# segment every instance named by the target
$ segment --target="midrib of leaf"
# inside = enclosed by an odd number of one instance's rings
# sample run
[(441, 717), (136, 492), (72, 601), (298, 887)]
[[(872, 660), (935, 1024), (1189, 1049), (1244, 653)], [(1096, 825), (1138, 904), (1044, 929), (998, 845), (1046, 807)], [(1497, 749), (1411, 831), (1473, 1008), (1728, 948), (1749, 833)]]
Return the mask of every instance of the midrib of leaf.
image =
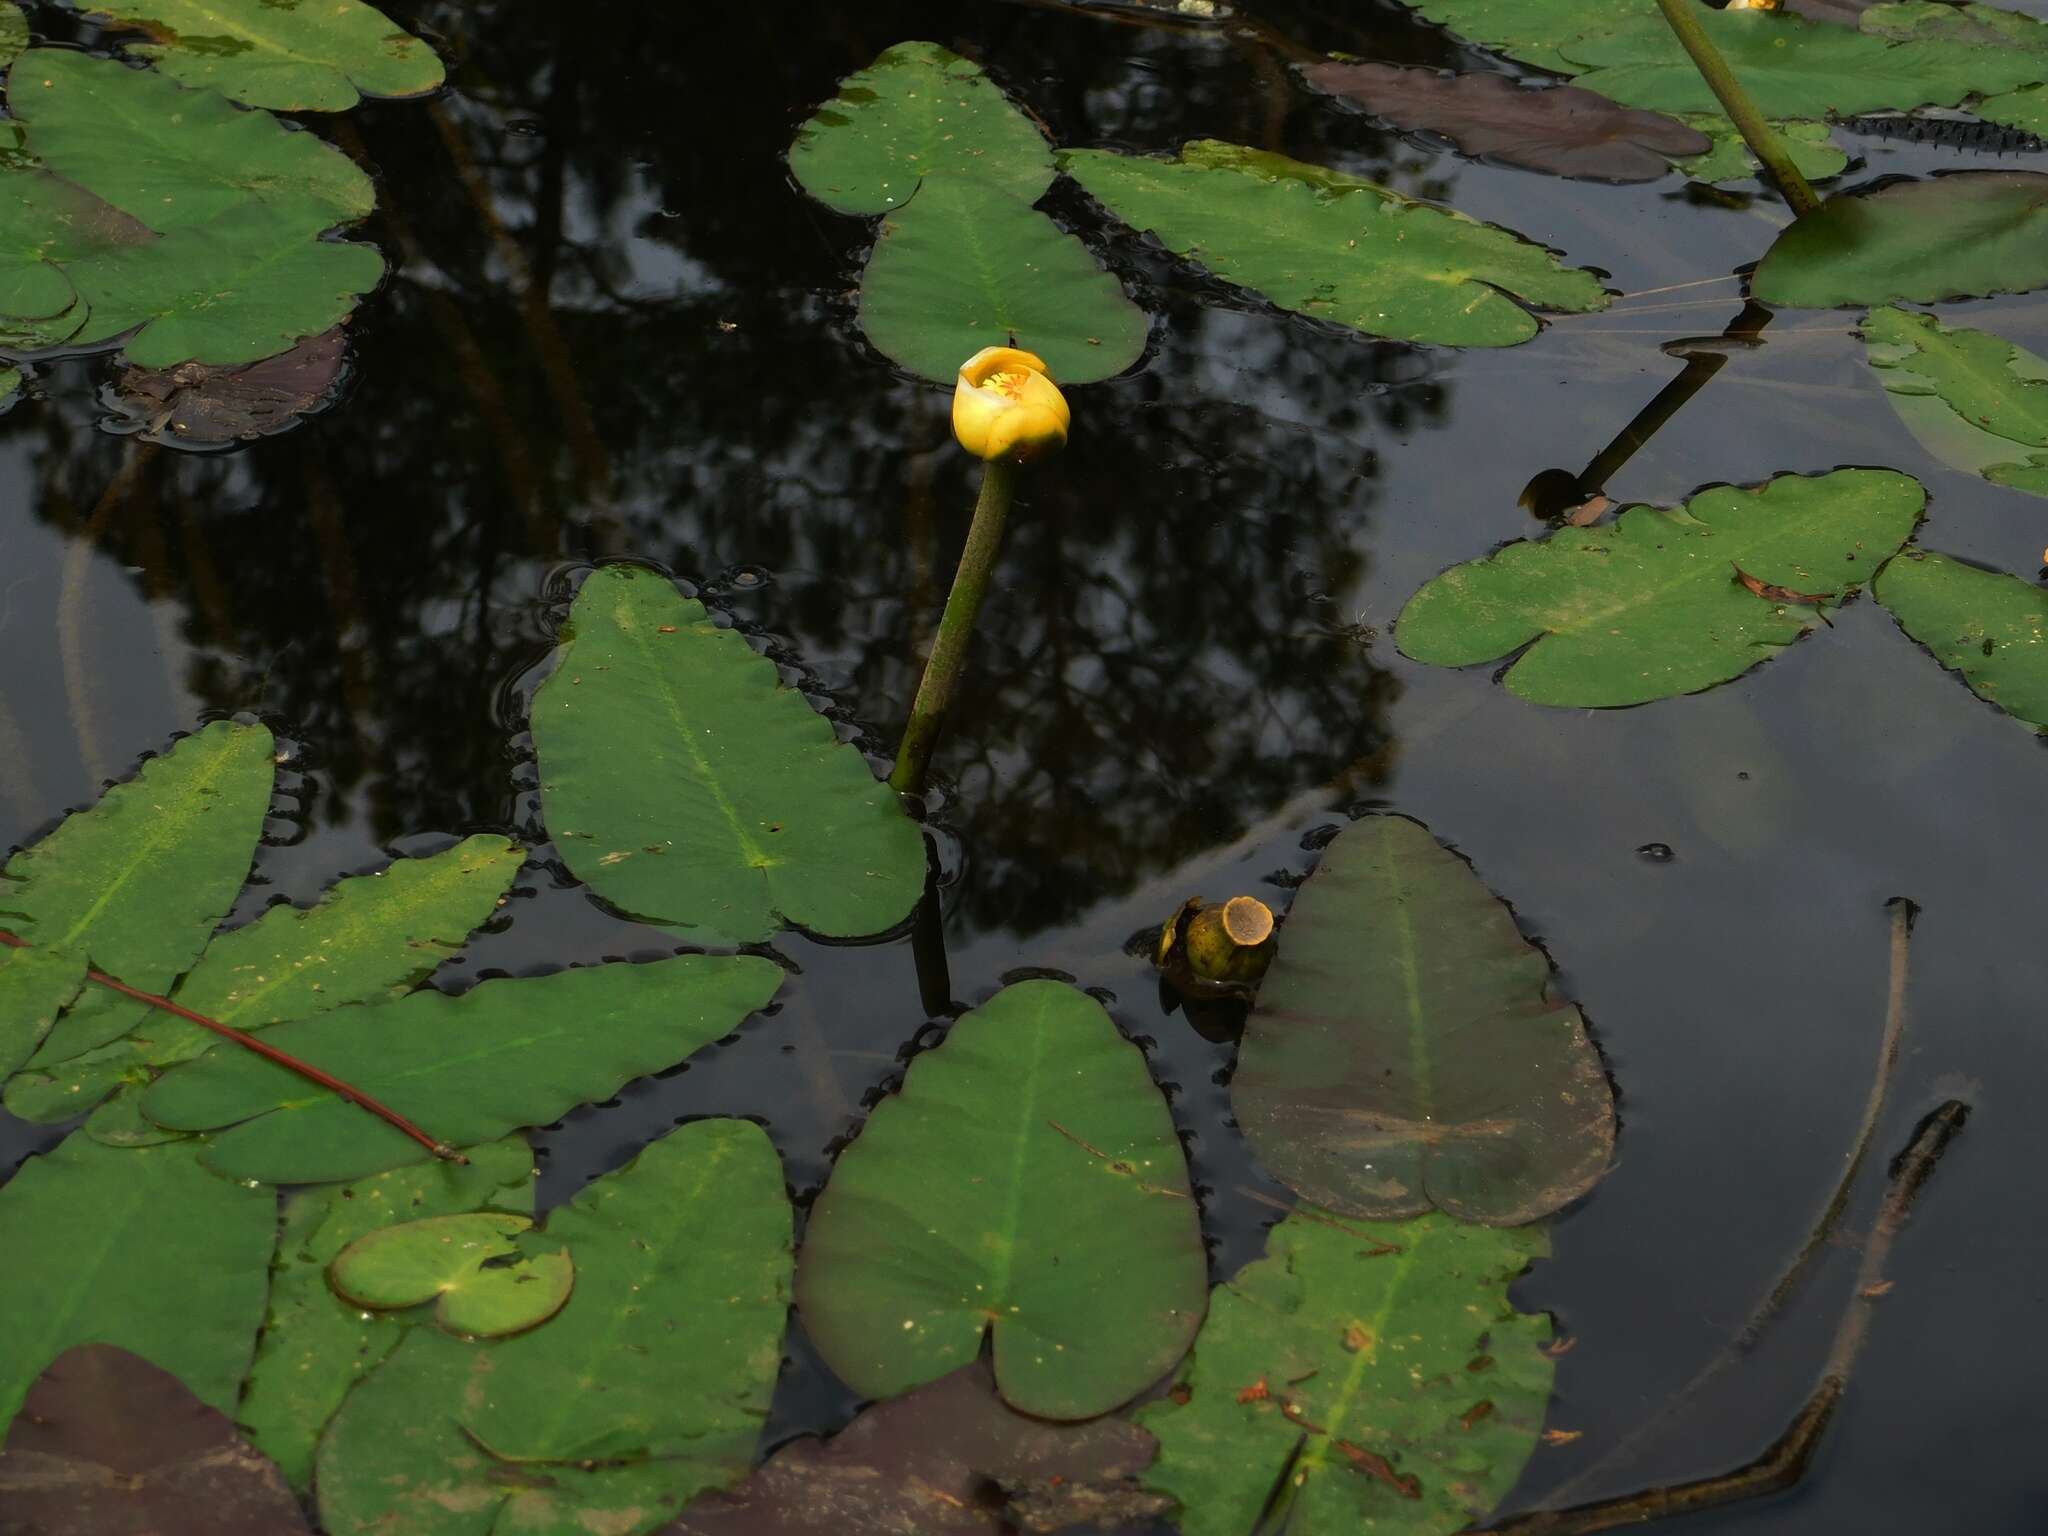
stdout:
[[(1016, 1096), (1019, 1106), (1009, 1168), (1000, 1265), (992, 1275), (991, 1307), (1010, 1303), (1022, 1199), (1026, 1148), (1034, 1138), (1034, 1128), (1038, 1117), (1039, 1079), (1046, 1053), (1047, 1013), (1042, 1007), (1035, 1023), (1032, 1054), (1021, 1095)], [(1002, 1313), (994, 1320), (995, 1326), (1007, 1321), (1012, 1314)]]
[[(95, 1238), (88, 1254), (67, 1254), (65, 1268), (68, 1274), (93, 1277), (103, 1270), (131, 1220), (149, 1198), (144, 1180), (120, 1180), (118, 1197), (111, 1197), (116, 1210), (110, 1211), (103, 1205), (96, 1211), (92, 1227)], [(76, 1315), (89, 1287), (83, 1284), (67, 1287), (58, 1303), (44, 1312), (42, 1359), (50, 1360), (59, 1352), (49, 1346), (56, 1341), (70, 1336), (69, 1324)]]
[(1433, 1118), (1433, 1078), (1426, 1045), (1426, 1028), (1417, 961), (1417, 952), (1409, 890), (1401, 880), (1398, 853), (1390, 847), (1383, 863), (1389, 903), (1395, 915), (1398, 961), (1407, 1016), (1410, 1069), (1414, 1079), (1416, 1099), (1424, 1121)]
[[(668, 669), (662, 666), (638, 631), (618, 622), (617, 614), (623, 603), (614, 608), (614, 625), (631, 642), (652, 675), (677, 737), (684, 745), (702, 783), (727, 824), (743, 862), (749, 868), (760, 870), (764, 888), (768, 887), (767, 870), (781, 862), (766, 855), (742, 826), (736, 809), (713, 772), (709, 762), (698, 745)], [(718, 643), (725, 632), (701, 620), (688, 631)], [(733, 641), (744, 647), (746, 642), (735, 635)], [(565, 653), (562, 664), (566, 667), (571, 657)]]
[(1992, 435), (2027, 447), (2048, 447), (2048, 410), (2037, 411), (2029, 408), (2048, 400), (2048, 386), (2036, 385), (2029, 391), (2011, 368), (2016, 349), (2008, 342), (2008, 359), (2002, 367), (1983, 371), (1949, 331), (1930, 327), (1922, 330), (1922, 349), (1931, 353), (1938, 348), (1951, 367), (1972, 378), (1992, 395), (1999, 406), (2021, 417), (2036, 416), (2041, 421), (2030, 436), (2021, 437), (1970, 417), (1944, 395), (1942, 403), (1965, 422)]
[(1014, 319), (1004, 302), (1004, 287), (999, 273), (992, 261), (978, 221), (967, 220), (963, 227), (963, 233), (981, 289), (991, 305), (997, 323), (1015, 337)]
[(1373, 1366), (1389, 1320), (1420, 1248), (1433, 1235), (1426, 1229), (1410, 1232), (1400, 1252), (1393, 1257), (1394, 1272), (1369, 1323), (1369, 1340), (1352, 1357), (1337, 1398), (1324, 1411), (1326, 1435), (1312, 1436), (1297, 1461), (1298, 1467), (1317, 1468), (1331, 1465), (1329, 1453), (1337, 1440), (1342, 1439), (1351, 1408), (1360, 1395), (1366, 1375)]
[[(326, 58), (302, 53), (253, 24), (246, 14), (229, 15), (219, 8), (184, 0), (184, 9), (195, 13), (207, 24), (222, 27), (224, 34), (248, 38), (260, 49), (266, 48), (297, 63), (329, 69), (338, 74), (346, 73)], [(160, 19), (148, 16), (142, 7), (131, 5), (125, 7), (122, 19), (137, 22)], [(173, 47), (181, 29), (168, 21), (160, 21), (173, 31)], [(165, 9), (177, 9), (175, 5)]]

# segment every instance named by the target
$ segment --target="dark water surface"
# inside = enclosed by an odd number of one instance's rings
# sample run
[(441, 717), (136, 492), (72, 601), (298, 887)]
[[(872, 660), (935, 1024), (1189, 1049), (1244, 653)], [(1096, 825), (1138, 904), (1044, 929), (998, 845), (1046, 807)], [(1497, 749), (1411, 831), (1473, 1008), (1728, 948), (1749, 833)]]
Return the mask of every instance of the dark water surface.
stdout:
[[(901, 377), (860, 340), (849, 295), (871, 229), (798, 193), (781, 159), (796, 122), (886, 44), (927, 37), (981, 60), (1067, 144), (1162, 150), (1209, 135), (1337, 165), (1511, 226), (1643, 295), (1499, 353), (1382, 345), (1262, 308), (1107, 224), (1068, 183), (1050, 200), (1156, 316), (1146, 360), (1121, 380), (1076, 390), (1070, 451), (1027, 479), (940, 768), (945, 941), (956, 1008), (983, 1000), (1018, 968), (1053, 968), (1100, 992), (1150, 1057), (1188, 1140), (1218, 1279), (1258, 1254), (1273, 1195), (1226, 1119), (1230, 1047), (1195, 1034), (1123, 945), (1191, 894), (1285, 896), (1348, 809), (1396, 808), (1459, 847), (1557, 959), (1560, 989), (1583, 1004), (1622, 1092), (1619, 1163), (1517, 1292), (1572, 1336), (1549, 1421), (1583, 1438), (1538, 1452), (1510, 1507), (1618, 1492), (1742, 1464), (1773, 1440), (1813, 1386), (1883, 1180), (1868, 1169), (1843, 1231), (1757, 1351), (1620, 1461), (1602, 1460), (1729, 1338), (1807, 1233), (1841, 1170), (1869, 1085), (1884, 1007), (1888, 897), (1916, 900), (1910, 1030), (1878, 1150), (1888, 1157), (1937, 1101), (1964, 1096), (1976, 1113), (1923, 1193), (1853, 1386), (1803, 1487), (1690, 1522), (1700, 1533), (2036, 1533), (2048, 1527), (2048, 1465), (2038, 1453), (2048, 1233), (2041, 1220), (2048, 763), (2042, 742), (1939, 671), (1868, 598), (1737, 686), (1623, 712), (1542, 710), (1510, 698), (1488, 675), (1410, 665), (1385, 631), (1426, 577), (1537, 528), (1514, 499), (1540, 468), (1580, 469), (1682, 367), (1661, 344), (1720, 331), (1741, 308), (1732, 274), (1786, 218), (1777, 201), (1560, 181), (1435, 154), (1302, 91), (1267, 44), (996, 0), (711, 6), (387, 5), (452, 58), (453, 92), (429, 104), (370, 104), (322, 128), (378, 174), (381, 209), (368, 229), (396, 270), (353, 325), (354, 383), (340, 406), (290, 435), (222, 456), (147, 449), (97, 430), (104, 361), (57, 366), (0, 426), (0, 845), (28, 841), (201, 718), (255, 711), (294, 744), (293, 772), (241, 914), (476, 828), (505, 829), (541, 845), (508, 918), (439, 980), (671, 952), (671, 938), (608, 916), (558, 873), (539, 829), (522, 715), (574, 576), (591, 560), (630, 555), (663, 563), (802, 674), (818, 701), (879, 754), (895, 739), (972, 505), (975, 466), (951, 443), (945, 391)], [(802, 1196), (914, 1048), (934, 1040), (909, 940), (855, 947), (779, 941), (802, 974), (732, 1041), (541, 1134), (550, 1205), (684, 1117), (763, 1117)], [(1608, 484), (1618, 500), (1676, 501), (1706, 483), (1883, 463), (1925, 481), (1930, 547), (2028, 573), (2048, 540), (2044, 503), (1941, 467), (1904, 434), (1862, 361), (1849, 312), (1790, 312), (1729, 365)], [(1409, 63), (1477, 61), (1391, 4), (1275, 1), (1252, 8), (1299, 44)], [(837, 1428), (857, 1406), (794, 1338), (774, 1433)], [(1945, 167), (2048, 163), (1840, 134), (1863, 158), (1836, 186)], [(2048, 352), (2048, 300), (1950, 305), (1944, 315)], [(62, 1136), (0, 1117), (4, 1166)]]

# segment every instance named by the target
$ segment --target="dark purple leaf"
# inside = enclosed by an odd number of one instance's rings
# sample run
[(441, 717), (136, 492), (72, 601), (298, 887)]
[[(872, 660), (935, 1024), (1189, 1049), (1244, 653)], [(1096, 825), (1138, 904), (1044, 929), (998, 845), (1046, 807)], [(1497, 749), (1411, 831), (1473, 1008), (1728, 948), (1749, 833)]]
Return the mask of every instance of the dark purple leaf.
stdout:
[(188, 362), (169, 369), (128, 368), (115, 383), (109, 403), (145, 438), (172, 446), (218, 446), (284, 431), (306, 414), (332, 402), (346, 361), (342, 331), (338, 327), (304, 340), (287, 352), (246, 365), (220, 367)]

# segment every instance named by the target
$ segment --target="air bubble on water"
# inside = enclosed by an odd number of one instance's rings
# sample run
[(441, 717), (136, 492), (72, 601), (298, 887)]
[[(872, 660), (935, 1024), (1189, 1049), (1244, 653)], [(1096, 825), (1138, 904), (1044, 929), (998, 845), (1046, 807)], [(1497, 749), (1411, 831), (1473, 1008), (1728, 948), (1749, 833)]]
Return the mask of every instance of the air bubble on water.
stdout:
[(1635, 850), (1637, 855), (1650, 863), (1670, 863), (1675, 857), (1674, 851), (1670, 845), (1660, 842), (1650, 842), (1640, 846)]

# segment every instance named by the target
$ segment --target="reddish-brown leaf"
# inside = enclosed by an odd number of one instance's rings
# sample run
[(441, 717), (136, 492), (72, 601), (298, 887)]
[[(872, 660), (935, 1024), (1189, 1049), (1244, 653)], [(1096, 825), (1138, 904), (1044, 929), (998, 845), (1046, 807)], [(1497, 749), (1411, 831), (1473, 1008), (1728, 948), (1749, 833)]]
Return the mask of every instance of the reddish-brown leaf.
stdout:
[(1733, 567), (1737, 581), (1751, 593), (1765, 600), (1810, 605), (1833, 599), (1839, 594), (1833, 592), (1819, 593), (1804, 593), (1779, 585), (1765, 583), (1749, 574), (1737, 565)]
[(209, 447), (275, 434), (294, 425), (301, 417), (330, 403), (340, 384), (345, 358), (343, 334), (336, 328), (307, 339), (283, 354), (244, 365), (223, 368), (188, 362), (167, 370), (128, 368), (115, 383), (109, 403), (147, 439), (174, 446)]

